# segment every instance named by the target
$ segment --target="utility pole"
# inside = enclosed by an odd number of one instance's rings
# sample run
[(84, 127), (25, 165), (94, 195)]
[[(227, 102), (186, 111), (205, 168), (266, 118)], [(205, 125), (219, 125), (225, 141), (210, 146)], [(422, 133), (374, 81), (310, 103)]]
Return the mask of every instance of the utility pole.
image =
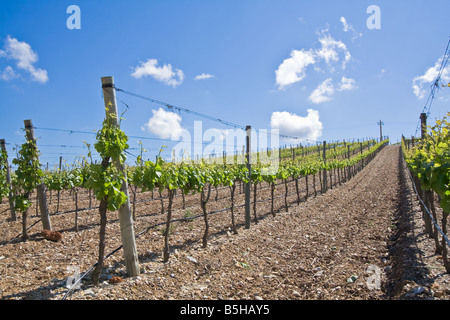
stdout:
[[(8, 185), (9, 193), (8, 197), (9, 199), (11, 215), (11, 220), (16, 222), (17, 218), (15, 208), (14, 197), (12, 189), (11, 178), (11, 172), (7, 156), (5, 160), (6, 171), (7, 177), (6, 175), (6, 180)], [(1, 150), (2, 150), (6, 152), (6, 143), (4, 139), (0, 139)]]
[(246, 164), (248, 171), (248, 175), (249, 180), (245, 185), (245, 229), (249, 229), (250, 227), (251, 216), (250, 211), (251, 186), (251, 126), (246, 126)]
[[(37, 197), (39, 204), (40, 212), (44, 230), (52, 231), (52, 228), (48, 208), (44, 181), (41, 177), (41, 183), (37, 185)], [(33, 126), (31, 120), (24, 120), (24, 123), (26, 132), (27, 140), (33, 142), (31, 143), (36, 144), (36, 140)]]
[[(132, 215), (129, 198), (129, 193), (125, 167), (120, 161), (119, 159), (113, 159), (115, 167), (124, 175), (121, 191), (124, 192), (127, 197), (127, 201), (119, 210), (119, 219), (124, 255), (127, 270), (127, 274), (132, 277), (139, 275), (140, 271), (136, 246)], [(119, 128), (119, 119), (113, 77), (101, 77), (104, 101), (106, 109), (106, 116), (117, 119), (115, 125)]]
[(377, 123), (380, 127), (380, 142), (383, 141), (382, 127), (384, 124), (381, 120)]

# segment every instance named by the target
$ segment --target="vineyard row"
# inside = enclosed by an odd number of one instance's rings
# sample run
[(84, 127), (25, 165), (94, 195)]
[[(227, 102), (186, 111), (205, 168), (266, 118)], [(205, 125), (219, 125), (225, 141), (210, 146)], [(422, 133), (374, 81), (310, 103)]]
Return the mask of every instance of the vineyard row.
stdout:
[[(437, 254), (441, 254), (447, 273), (450, 273), (450, 263), (447, 254), (450, 243), (447, 236), (447, 229), (448, 217), (450, 213), (450, 124), (447, 119), (450, 115), (450, 112), (441, 120), (437, 120), (434, 126), (426, 126), (426, 115), (422, 113), (422, 137), (419, 139), (406, 139), (402, 136), (402, 151), (409, 170), (413, 185), (419, 199), (425, 225), (425, 231), (427, 235), (435, 240), (435, 250)], [(437, 209), (438, 205), (442, 209), (442, 213)]]

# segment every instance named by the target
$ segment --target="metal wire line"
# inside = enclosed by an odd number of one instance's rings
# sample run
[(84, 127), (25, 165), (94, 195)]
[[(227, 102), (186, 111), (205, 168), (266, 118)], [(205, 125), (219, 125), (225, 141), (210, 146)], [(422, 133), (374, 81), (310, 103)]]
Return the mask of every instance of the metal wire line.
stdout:
[[(94, 132), (85, 131), (66, 129), (48, 128), (38, 127), (34, 127), (34, 129), (39, 130), (51, 131), (60, 132), (65, 132), (71, 134), (88, 134), (95, 135), (98, 133)], [(169, 142), (179, 143), (181, 142), (185, 142), (187, 141), (182, 141), (178, 140), (178, 141), (170, 139), (157, 138), (153, 137), (146, 137), (140, 136), (128, 135), (128, 138), (138, 139), (145, 140), (151, 140)], [(198, 142), (194, 141), (190, 143), (197, 144), (199, 144), (215, 146), (225, 146), (236, 147), (233, 145), (215, 144), (207, 142)], [(41, 145), (43, 146), (52, 147), (56, 147), (59, 145)], [(129, 150), (137, 150), (137, 148), (129, 148)], [(67, 146), (61, 145), (61, 147), (69, 147)], [(75, 148), (77, 146), (71, 146)]]
[(88, 134), (95, 135), (98, 134), (94, 131), (90, 132), (91, 131), (85, 131), (75, 130), (63, 129), (49, 128), (37, 127), (33, 127), (34, 129), (39, 130), (53, 131), (60, 132), (65, 132), (71, 134)]
[(447, 64), (450, 57), (450, 50), (449, 52), (450, 44), (450, 38), (445, 52), (441, 64), (440, 70), (438, 74), (438, 79), (440, 79), (445, 68)]
[(88, 147), (84, 146), (80, 146), (66, 145), (60, 145), (44, 144), (39, 144), (40, 147), (47, 147), (64, 148), (81, 148), (85, 149)]
[[(247, 127), (204, 114), (184, 108), (172, 105), (168, 103), (148, 97), (134, 93), (130, 92), (126, 90), (115, 87), (113, 87), (114, 90), (148, 101), (165, 106), (167, 109), (172, 110), (174, 109), (180, 111), (210, 120), (218, 122), (227, 126), (238, 128), (245, 130)], [(96, 134), (96, 132), (91, 132), (76, 130), (70, 130), (50, 128), (42, 128), (34, 127), (35, 129), (55, 131), (64, 132), (71, 134), (77, 133), (78, 134)], [(155, 138), (147, 137), (129, 136), (129, 138), (133, 138), (147, 140), (153, 140), (171, 142), (184, 142), (182, 141), (174, 141), (170, 139)], [(284, 138), (296, 140), (304, 140), (307, 142), (311, 142), (318, 143), (320, 142), (309, 139), (306, 139), (298, 137), (281, 134), (279, 136)], [(119, 101), (125, 105), (127, 110), (129, 110), (129, 105), (120, 99), (116, 97)], [(202, 142), (202, 144), (206, 144), (213, 145), (206, 142)]]
[(173, 105), (162, 101), (131, 92), (126, 90), (115, 87), (113, 87), (116, 91), (124, 93), (144, 100), (164, 106), (168, 109), (171, 110), (175, 110), (198, 116), (203, 118), (221, 123), (226, 125), (229, 126), (237, 128), (245, 129), (245, 126), (244, 126), (237, 124), (218, 118), (214, 117), (204, 114), (191, 110)]
[[(441, 64), (437, 77), (430, 87), (431, 91), (426, 103), (425, 104), (422, 110), (422, 113), (425, 113), (426, 109), (427, 118), (430, 114), (431, 106), (435, 97), (436, 91), (440, 90), (439, 86), (439, 82), (440, 84), (441, 77), (447, 65), (450, 58), (450, 38), (444, 54)], [(415, 134), (416, 135), (420, 128), (421, 122), (422, 121), (419, 121), (416, 129)], [(428, 110), (427, 108), (428, 105)]]
[[(185, 108), (176, 106), (162, 101), (131, 92), (114, 86), (113, 88), (117, 91), (148, 101), (154, 103), (161, 105), (165, 107), (169, 110), (175, 110), (186, 113), (191, 114), (213, 121), (218, 122), (225, 125), (230, 127), (239, 128), (245, 130), (246, 126), (241, 125), (228, 121), (215, 117), (210, 116), (202, 113)], [(287, 135), (279, 135), (282, 137), (297, 140), (303, 140), (303, 138), (296, 137)], [(305, 140), (308, 141), (313, 141), (311, 140)]]

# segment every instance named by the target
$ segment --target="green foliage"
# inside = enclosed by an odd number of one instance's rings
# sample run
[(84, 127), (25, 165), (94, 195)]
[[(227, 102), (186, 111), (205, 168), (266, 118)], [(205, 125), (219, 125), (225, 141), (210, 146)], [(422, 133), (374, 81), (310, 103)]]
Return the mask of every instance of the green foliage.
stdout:
[(34, 190), (41, 181), (41, 180), (44, 175), (39, 162), (39, 152), (35, 142), (28, 141), (23, 144), (18, 152), (18, 157), (12, 161), (17, 167), (15, 174), (14, 192), (15, 196), (15, 209), (21, 212), (25, 212), (31, 205), (31, 203), (28, 199), (28, 194)]
[[(114, 117), (108, 116), (103, 123), (103, 127), (97, 133), (97, 141), (95, 144), (95, 149), (103, 159), (102, 164), (90, 164), (88, 167), (88, 172), (84, 172), (86, 180), (84, 186), (93, 190), (98, 200), (102, 200), (106, 199), (108, 203), (107, 209), (110, 211), (117, 211), (127, 200), (127, 195), (120, 189), (125, 179), (125, 174), (117, 168), (113, 162), (116, 161), (123, 165), (126, 159), (125, 151), (128, 149), (128, 138), (124, 132), (119, 128)], [(77, 180), (69, 180), (75, 183), (83, 183), (82, 179)], [(82, 171), (79, 171), (74, 177), (80, 177)]]
[[(44, 178), (45, 183), (49, 190), (54, 190), (58, 191), (74, 189), (82, 187), (93, 190), (98, 200), (107, 199), (109, 211), (117, 211), (127, 200), (126, 194), (121, 191), (122, 184), (125, 180), (125, 174), (114, 165), (116, 161), (122, 166), (126, 159), (125, 151), (128, 149), (128, 138), (124, 132), (116, 125), (116, 119), (110, 115), (104, 120), (102, 128), (98, 131), (96, 137), (97, 141), (94, 146), (96, 150), (103, 159), (102, 164), (93, 164), (91, 155), (90, 144), (85, 143), (88, 148), (88, 157), (91, 161), (89, 165), (85, 158), (81, 164), (69, 170), (50, 172), (46, 172)], [(132, 178), (137, 180), (142, 171), (135, 170)]]
[(420, 181), (423, 189), (435, 191), (441, 199), (440, 204), (444, 211), (450, 212), (450, 124), (447, 119), (450, 115), (450, 111), (442, 120), (437, 120), (433, 127), (427, 127), (431, 130), (425, 134), (425, 138), (418, 143), (414, 148), (408, 150), (403, 142), (403, 150), (405, 155), (405, 159), (410, 170), (416, 174)]
[[(245, 164), (222, 164), (186, 162), (176, 163), (165, 162), (159, 154), (155, 161), (143, 161), (142, 156), (143, 149), (141, 144), (141, 154), (137, 158), (135, 166), (127, 168), (127, 177), (129, 184), (139, 188), (144, 192), (156, 189), (160, 191), (180, 189), (184, 194), (196, 194), (201, 192), (205, 185), (209, 184), (215, 187), (222, 186), (232, 186), (240, 181), (246, 183), (250, 180), (254, 184), (263, 181), (269, 184), (279, 179), (285, 180), (291, 177), (297, 178), (301, 176), (312, 175), (325, 169), (342, 168), (352, 165), (374, 152), (387, 141), (383, 141), (365, 152), (350, 159), (334, 159), (338, 156), (347, 153), (347, 146), (339, 145), (335, 149), (327, 151), (327, 159), (325, 163), (320, 154), (313, 154), (283, 161), (272, 167), (268, 164), (252, 164), (251, 177)], [(128, 147), (128, 138), (115, 124), (112, 118), (103, 122), (103, 127), (97, 134), (97, 140), (95, 147), (104, 160), (104, 164), (87, 164), (85, 160), (81, 166), (68, 171), (47, 173), (46, 182), (49, 188), (53, 190), (64, 190), (79, 186), (92, 189), (99, 200), (108, 197), (110, 211), (117, 210), (127, 199), (124, 193), (120, 191), (125, 176), (111, 163), (110, 159), (118, 159), (122, 164), (125, 160), (125, 152)], [(360, 143), (351, 145), (350, 151), (360, 148)], [(88, 158), (92, 158), (89, 150)]]
[(44, 172), (44, 181), (48, 189), (57, 191), (68, 190), (84, 186), (84, 181), (85, 181), (88, 170), (87, 166), (79, 166), (81, 167), (76, 167), (71, 170), (64, 171), (48, 172)]
[(90, 164), (90, 175), (85, 185), (89, 189), (93, 190), (98, 200), (107, 199), (108, 203), (107, 209), (110, 211), (117, 211), (127, 200), (125, 193), (121, 191), (121, 187), (124, 180), (124, 175), (117, 170), (113, 165), (109, 164), (106, 168), (98, 164)]
[(128, 138), (124, 132), (120, 128), (116, 123), (115, 116), (110, 115), (104, 120), (103, 124), (102, 129), (97, 132), (97, 141), (94, 146), (96, 150), (100, 155), (103, 159), (108, 158), (115, 160), (119, 160), (122, 164), (125, 162), (126, 158), (124, 151), (129, 148), (128, 142)]
[(7, 155), (6, 151), (2, 150), (0, 150), (0, 200), (2, 200), (2, 197), (5, 196), (9, 195), (9, 188), (7, 182), (7, 165), (6, 158), (7, 160)]
[(161, 157), (157, 157), (157, 162), (147, 161), (142, 164), (141, 159), (138, 159), (138, 166), (134, 168), (130, 174), (130, 182), (134, 185), (141, 188), (143, 192), (149, 191), (154, 189), (157, 185), (158, 181), (162, 174), (162, 167), (163, 161)]
[[(337, 168), (343, 168), (354, 165), (374, 152), (388, 141), (382, 141), (362, 153), (355, 156), (350, 159), (336, 159), (334, 158), (347, 152), (347, 146), (336, 148), (336, 151), (327, 152), (326, 159), (326, 163), (320, 155), (316, 154), (280, 162), (277, 170), (270, 170), (267, 165), (257, 164), (252, 166), (251, 178), (253, 183), (257, 183), (260, 181), (264, 181), (270, 184), (278, 179), (285, 180), (291, 177), (297, 178), (301, 176), (313, 175), (323, 170), (331, 170)], [(359, 143), (354, 145), (350, 149), (350, 151), (361, 148)], [(365, 142), (366, 145), (371, 142)]]

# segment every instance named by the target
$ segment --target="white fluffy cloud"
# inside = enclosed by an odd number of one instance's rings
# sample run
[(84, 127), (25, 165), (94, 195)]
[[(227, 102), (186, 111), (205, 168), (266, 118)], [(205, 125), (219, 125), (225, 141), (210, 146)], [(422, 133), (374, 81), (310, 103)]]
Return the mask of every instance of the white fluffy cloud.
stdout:
[(314, 90), (313, 91), (309, 97), (309, 101), (315, 104), (319, 104), (325, 102), (327, 102), (331, 100), (333, 95), (334, 95), (334, 86), (332, 83), (332, 78), (328, 78), (323, 82)]
[(345, 91), (352, 90), (357, 88), (355, 80), (350, 78), (342, 77), (341, 81), (338, 88), (339, 91)]
[(314, 141), (318, 139), (322, 134), (322, 124), (320, 121), (319, 113), (317, 110), (309, 109), (307, 111), (308, 113), (306, 117), (302, 117), (298, 115), (292, 113), (286, 112), (274, 112), (271, 117), (271, 129), (278, 129), (280, 134), (283, 135), (291, 136), (300, 138), (302, 140), (310, 140)]
[(0, 79), (7, 81), (11, 80), (18, 77), (18, 76), (14, 70), (11, 66), (7, 66), (1, 73), (0, 71)]
[(335, 86), (332, 82), (332, 78), (328, 78), (323, 82), (313, 91), (309, 97), (309, 101), (315, 104), (318, 104), (330, 101), (333, 97), (336, 91), (349, 91), (357, 88), (355, 80), (350, 78), (342, 77), (340, 82)]
[(194, 80), (204, 80), (216, 77), (214, 75), (202, 73), (203, 74), (198, 75), (194, 77)]
[(139, 79), (143, 77), (151, 76), (156, 80), (164, 83), (171, 86), (175, 87), (181, 84), (184, 80), (184, 74), (182, 70), (178, 69), (173, 69), (171, 64), (165, 64), (162, 66), (158, 66), (158, 61), (155, 59), (147, 59), (147, 61), (143, 62), (135, 68), (133, 73), (131, 74), (134, 78)]
[(175, 141), (179, 140), (179, 139), (183, 132), (181, 125), (182, 118), (178, 114), (171, 112), (166, 111), (160, 108), (156, 111), (152, 109), (153, 116), (149, 120), (146, 125), (142, 127), (142, 131), (147, 131), (163, 139), (170, 139)]
[[(322, 47), (317, 53), (318, 58), (322, 59), (328, 64), (333, 62), (337, 62), (342, 59), (342, 66), (344, 70), (346, 65), (352, 57), (346, 46), (342, 41), (338, 41), (334, 39), (330, 35), (323, 32), (321, 38), (319, 38), (319, 43), (320, 41)], [(342, 57), (339, 56), (342, 55)]]
[[(289, 58), (285, 59), (279, 66), (275, 72), (276, 78), (276, 83), (279, 89), (282, 90), (288, 86), (305, 79), (307, 75), (307, 67), (311, 65), (316, 65), (322, 61), (326, 63), (331, 72), (335, 71), (334, 64), (341, 62), (343, 71), (351, 58), (351, 55), (346, 45), (341, 41), (336, 40), (329, 34), (327, 29), (320, 31), (319, 40), (321, 46), (319, 49), (299, 50), (292, 50)], [(321, 69), (318, 66), (317, 69)]]
[(293, 50), (291, 53), (289, 58), (285, 59), (276, 71), (276, 82), (280, 89), (284, 89), (285, 87), (295, 83), (303, 80), (306, 76), (306, 68), (311, 65), (315, 63), (315, 53), (311, 50), (306, 51), (304, 50)]
[[(435, 64), (434, 66), (429, 68), (422, 76), (418, 76), (413, 79), (413, 84), (412, 86), (414, 94), (420, 99), (424, 98), (427, 92), (427, 89), (429, 89), (431, 84), (435, 82), (439, 74), (443, 58), (442, 56)], [(441, 81), (447, 83), (450, 81), (450, 65), (443, 69), (441, 76)], [(424, 87), (426, 86), (426, 89)]]
[[(46, 83), (48, 80), (48, 75), (47, 71), (43, 69), (37, 68), (33, 65), (38, 61), (38, 55), (33, 51), (31, 47), (28, 43), (19, 41), (16, 39), (8, 36), (5, 42), (4, 51), (0, 50), (0, 57), (4, 57), (9, 60), (14, 60), (17, 68), (28, 72), (31, 76), (31, 80), (40, 83)], [(10, 65), (1, 73), (1, 79), (6, 80), (10, 80), (18, 76), (15, 71)]]

